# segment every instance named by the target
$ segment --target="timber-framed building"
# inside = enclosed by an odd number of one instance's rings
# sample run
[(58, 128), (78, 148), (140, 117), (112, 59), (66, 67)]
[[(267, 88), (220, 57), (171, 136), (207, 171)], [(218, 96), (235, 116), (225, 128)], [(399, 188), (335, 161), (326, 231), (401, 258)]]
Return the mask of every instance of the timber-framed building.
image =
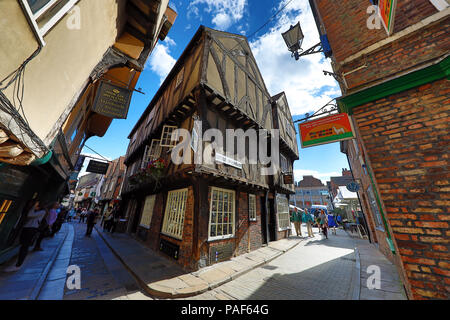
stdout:
[[(197, 269), (256, 249), (271, 241), (287, 237), (290, 229), (288, 196), (294, 193), (294, 185), (284, 178), (292, 176), (293, 161), (299, 158), (295, 130), (285, 94), (281, 93), (273, 97), (269, 94), (252, 53), (247, 39), (243, 36), (217, 31), (201, 26), (157, 92), (129, 135), (130, 142), (125, 159), (127, 171), (122, 191), (122, 206), (125, 217), (128, 221), (127, 232), (133, 234), (151, 248), (166, 253), (187, 269)], [(246, 134), (248, 129), (269, 133), (266, 138), (260, 135), (257, 141), (264, 141), (256, 147), (244, 138), (245, 159), (230, 156), (228, 145), (236, 147), (240, 140), (226, 141), (222, 147), (209, 149), (212, 143), (203, 137), (209, 128), (220, 130), (225, 139), (227, 129), (242, 129)], [(281, 157), (275, 174), (264, 174), (262, 169), (270, 166), (258, 159), (257, 163), (251, 164), (247, 161), (251, 152), (260, 151), (261, 146), (269, 147), (276, 137), (280, 150), (271, 157)], [(184, 140), (171, 141), (171, 134), (178, 128), (186, 129), (192, 138), (182, 155), (190, 160), (178, 165), (171, 161), (171, 152), (177, 143)], [(165, 164), (161, 179), (147, 179), (144, 172), (151, 162), (159, 159), (164, 160)], [(213, 161), (197, 161), (199, 155), (210, 155)], [(272, 134), (272, 129), (280, 129), (279, 137)]]

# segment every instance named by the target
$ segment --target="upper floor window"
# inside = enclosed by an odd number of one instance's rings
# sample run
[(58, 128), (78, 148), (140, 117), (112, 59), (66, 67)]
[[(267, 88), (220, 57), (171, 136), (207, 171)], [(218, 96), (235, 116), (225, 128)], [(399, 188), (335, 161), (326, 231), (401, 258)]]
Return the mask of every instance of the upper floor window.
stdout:
[(143, 160), (141, 165), (141, 169), (145, 167), (149, 161), (155, 160), (159, 158), (161, 154), (161, 151), (160, 140), (156, 139), (152, 139), (151, 145), (149, 146), (147, 145), (145, 149), (144, 154)]
[(172, 133), (178, 128), (175, 126), (163, 125), (163, 130), (161, 135), (160, 146), (163, 147), (175, 147), (178, 141), (178, 136)]
[(39, 39), (41, 45), (45, 45), (43, 38), (56, 23), (64, 17), (64, 15), (80, 0), (19, 0), (36, 35)]
[(289, 166), (288, 161), (286, 157), (284, 155), (280, 154), (280, 160), (281, 164), (280, 162), (282, 172), (285, 173), (289, 172)]

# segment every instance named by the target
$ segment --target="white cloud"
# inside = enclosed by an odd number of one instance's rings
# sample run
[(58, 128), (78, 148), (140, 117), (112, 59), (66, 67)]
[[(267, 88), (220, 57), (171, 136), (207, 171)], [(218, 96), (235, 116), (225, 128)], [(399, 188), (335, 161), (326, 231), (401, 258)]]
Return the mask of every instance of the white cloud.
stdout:
[[(295, 25), (299, 20), (305, 37), (301, 48), (307, 49), (319, 42), (319, 36), (313, 16), (307, 1), (303, 0), (293, 0), (277, 18), (278, 20), (269, 31), (251, 42), (252, 51), (255, 57), (269, 91), (273, 95), (285, 90), (291, 110), (292, 115), (298, 115), (317, 110), (333, 98), (340, 95), (339, 86), (333, 77), (323, 75), (323, 70), (332, 71), (330, 63), (322, 54), (315, 54), (301, 57), (298, 61), (292, 58), (280, 33), (289, 29), (290, 25)], [(279, 8), (288, 1), (284, 0), (279, 4)]]
[(176, 44), (171, 38), (166, 37), (166, 44), (159, 43), (156, 45), (146, 65), (146, 69), (148, 67), (160, 77), (160, 84), (162, 83), (177, 61), (170, 55), (170, 51), (169, 46)]
[(302, 177), (307, 175), (312, 176), (321, 180), (323, 184), (327, 185), (326, 184), (326, 181), (329, 181), (331, 176), (341, 176), (342, 173), (338, 172), (320, 172), (316, 170), (298, 169), (294, 169), (294, 180), (296, 181), (300, 181), (304, 178)]
[(199, 16), (199, 10), (198, 5), (205, 5), (205, 12), (209, 13), (212, 17), (211, 21), (216, 29), (225, 30), (234, 23), (242, 19), (247, 5), (247, 0), (194, 0), (189, 4), (187, 16), (189, 18), (193, 15), (198, 18)]

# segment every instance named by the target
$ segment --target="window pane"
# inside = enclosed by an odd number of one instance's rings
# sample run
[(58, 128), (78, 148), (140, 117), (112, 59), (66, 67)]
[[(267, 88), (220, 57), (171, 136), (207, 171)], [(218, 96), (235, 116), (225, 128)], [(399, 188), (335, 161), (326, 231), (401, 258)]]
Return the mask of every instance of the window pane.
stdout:
[(223, 189), (216, 188), (212, 188), (211, 194), (212, 194), (211, 204), (210, 221), (211, 226), (210, 237), (216, 237), (229, 235), (233, 235), (233, 227), (234, 223), (233, 219), (234, 211), (233, 203), (234, 199), (234, 192)]
[(47, 4), (47, 3), (51, 1), (52, 0), (27, 0), (33, 14), (34, 14)]

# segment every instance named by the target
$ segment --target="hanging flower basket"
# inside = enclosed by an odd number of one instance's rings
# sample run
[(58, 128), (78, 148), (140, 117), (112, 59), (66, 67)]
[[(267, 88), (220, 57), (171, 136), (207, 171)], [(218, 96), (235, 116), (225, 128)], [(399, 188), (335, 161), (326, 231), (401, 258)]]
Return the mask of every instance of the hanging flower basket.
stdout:
[(129, 178), (129, 183), (132, 188), (142, 185), (147, 184), (153, 184), (155, 185), (154, 189), (156, 190), (161, 184), (160, 180), (165, 176), (165, 171), (167, 167), (167, 162), (162, 159), (156, 159), (148, 162), (146, 166), (137, 173)]

